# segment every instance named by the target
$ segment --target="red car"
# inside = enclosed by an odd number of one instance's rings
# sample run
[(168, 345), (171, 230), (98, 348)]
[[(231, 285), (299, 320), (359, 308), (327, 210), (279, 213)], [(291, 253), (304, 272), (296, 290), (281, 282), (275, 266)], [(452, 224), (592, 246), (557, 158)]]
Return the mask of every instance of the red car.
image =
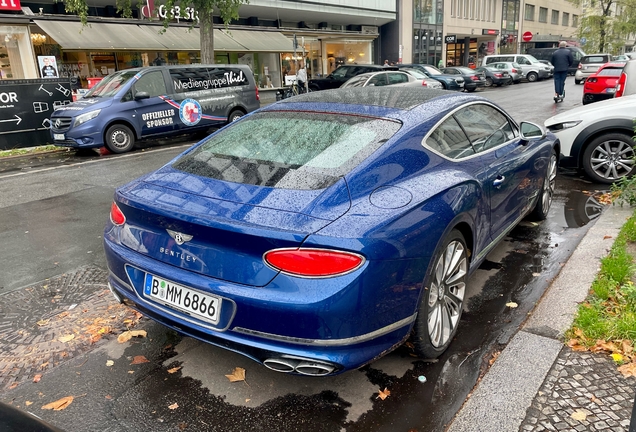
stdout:
[(616, 86), (622, 71), (625, 64), (624, 62), (605, 63), (596, 73), (591, 75), (585, 80), (583, 93), (582, 104), (587, 104), (598, 101), (613, 98), (616, 91)]

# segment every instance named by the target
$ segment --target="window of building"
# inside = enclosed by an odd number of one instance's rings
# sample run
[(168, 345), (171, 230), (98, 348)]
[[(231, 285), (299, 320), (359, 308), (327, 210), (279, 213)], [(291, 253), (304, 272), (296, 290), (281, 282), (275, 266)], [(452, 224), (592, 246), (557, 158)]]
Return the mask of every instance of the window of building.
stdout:
[(551, 23), (553, 25), (558, 25), (559, 23), (559, 11), (555, 10), (552, 10)]
[(569, 26), (569, 13), (565, 13), (565, 11), (562, 15), (562, 25), (565, 26)]
[(578, 15), (573, 15), (572, 18), (572, 27), (578, 27), (578, 23), (579, 17)]
[(535, 10), (535, 6), (530, 4), (525, 4), (525, 8), (524, 19), (527, 21), (534, 21)]
[(548, 9), (546, 8), (540, 7), (539, 14), (539, 22), (546, 23), (547, 23), (547, 17)]
[(455, 17), (456, 15), (456, 8), (457, 8), (456, 4), (457, 0), (451, 0), (450, 3), (450, 15), (451, 17)]

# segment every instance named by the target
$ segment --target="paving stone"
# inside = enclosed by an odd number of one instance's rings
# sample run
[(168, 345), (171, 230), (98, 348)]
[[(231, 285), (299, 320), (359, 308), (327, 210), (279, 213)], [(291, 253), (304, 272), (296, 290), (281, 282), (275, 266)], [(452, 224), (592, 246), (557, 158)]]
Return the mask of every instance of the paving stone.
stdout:
[[(533, 401), (519, 430), (573, 432), (601, 431), (626, 432), (629, 426), (634, 394), (636, 390), (636, 377), (625, 378), (617, 370), (615, 362), (608, 355), (573, 351), (567, 347), (563, 348), (541, 387), (538, 395)], [(577, 411), (583, 411), (588, 417), (583, 421), (575, 420), (570, 416)]]

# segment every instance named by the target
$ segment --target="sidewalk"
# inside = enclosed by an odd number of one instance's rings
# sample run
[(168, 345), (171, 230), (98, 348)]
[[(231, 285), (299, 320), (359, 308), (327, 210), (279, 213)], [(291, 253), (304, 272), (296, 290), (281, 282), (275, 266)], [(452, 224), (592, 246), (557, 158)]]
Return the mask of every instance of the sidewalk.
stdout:
[[(600, 267), (600, 259), (607, 254), (620, 229), (634, 209), (609, 206), (590, 229), (519, 332), (514, 337), (482, 379), (448, 428), (446, 432), (589, 431), (628, 432), (636, 384), (636, 377), (624, 378), (618, 371), (612, 359), (606, 354), (573, 351), (563, 343), (563, 335), (572, 323), (578, 304), (584, 300)], [(574, 412), (586, 419), (577, 420), (571, 417)]]

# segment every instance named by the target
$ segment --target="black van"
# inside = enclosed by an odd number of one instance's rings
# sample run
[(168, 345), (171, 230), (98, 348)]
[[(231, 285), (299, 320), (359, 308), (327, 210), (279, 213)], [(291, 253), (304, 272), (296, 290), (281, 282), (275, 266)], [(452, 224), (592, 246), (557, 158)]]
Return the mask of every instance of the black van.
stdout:
[(51, 116), (51, 135), (54, 145), (77, 148), (93, 148), (105, 146), (113, 153), (122, 153), (132, 149), (136, 140), (198, 131), (232, 122), (260, 107), (259, 93), (252, 72), (247, 65), (232, 64), (228, 65), (206, 65), (154, 66), (122, 70), (109, 75), (92, 88), (83, 98), (71, 104), (60, 106)]
[[(526, 50), (526, 54), (530, 54), (539, 60), (544, 60), (551, 61), (552, 56), (555, 51), (559, 49), (557, 46), (552, 48), (534, 48)], [(578, 47), (565, 47), (572, 52), (573, 57), (574, 61), (572, 65), (568, 70), (568, 75), (574, 75), (577, 69), (581, 59), (581, 58), (587, 54)]]

